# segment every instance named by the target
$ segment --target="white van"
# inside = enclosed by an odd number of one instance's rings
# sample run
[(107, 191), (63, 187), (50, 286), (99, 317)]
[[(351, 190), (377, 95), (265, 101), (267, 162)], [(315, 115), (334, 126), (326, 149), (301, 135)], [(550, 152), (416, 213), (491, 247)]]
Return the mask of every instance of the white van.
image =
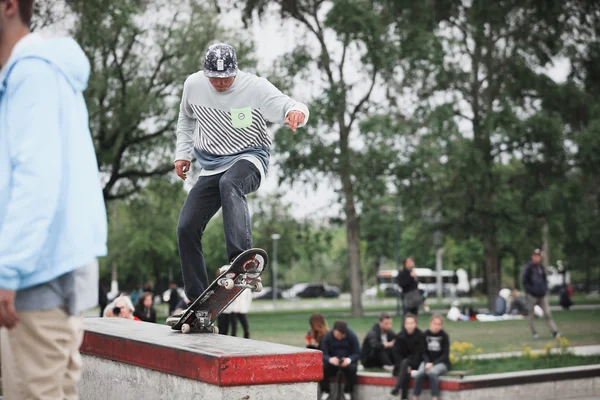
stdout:
[[(458, 296), (465, 296), (469, 294), (470, 290), (470, 286), (467, 272), (463, 269), (459, 269), (455, 271), (449, 270), (442, 270), (442, 286), (444, 295), (453, 297)], [(426, 268), (414, 268), (419, 284), (419, 288), (425, 292), (430, 296), (435, 296), (437, 293), (437, 274), (434, 270)], [(398, 270), (380, 270), (377, 274), (377, 286), (379, 290), (387, 293), (391, 291), (400, 291), (397, 285), (396, 280), (398, 274)]]

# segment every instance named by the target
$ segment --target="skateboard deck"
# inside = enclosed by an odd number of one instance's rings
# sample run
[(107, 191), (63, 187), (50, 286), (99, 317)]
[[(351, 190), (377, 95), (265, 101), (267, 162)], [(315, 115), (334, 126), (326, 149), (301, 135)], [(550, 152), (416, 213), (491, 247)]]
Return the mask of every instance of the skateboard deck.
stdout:
[(243, 290), (262, 291), (262, 283), (257, 280), (268, 265), (268, 255), (263, 249), (253, 248), (243, 252), (231, 263), (230, 267), (208, 286), (205, 290), (188, 308), (177, 321), (172, 324), (171, 328), (186, 333), (191, 331), (200, 332), (209, 332), (218, 333), (218, 329), (212, 325), (221, 313), (240, 295)]

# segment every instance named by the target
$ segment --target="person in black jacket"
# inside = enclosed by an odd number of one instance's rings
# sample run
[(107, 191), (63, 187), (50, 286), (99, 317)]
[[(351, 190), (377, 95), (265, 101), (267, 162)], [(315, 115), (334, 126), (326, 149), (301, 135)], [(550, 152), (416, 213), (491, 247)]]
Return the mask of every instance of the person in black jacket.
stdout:
[(100, 308), (99, 313), (100, 311), (100, 317), (103, 317), (103, 312), (106, 307), (108, 303), (108, 301), (107, 294), (102, 284), (102, 282), (99, 282), (99, 289), (98, 294), (99, 298), (98, 299), (98, 303)]
[(134, 316), (138, 318), (142, 321), (156, 323), (156, 311), (153, 305), (153, 299), (152, 293), (144, 292), (137, 301), (134, 312)]
[(548, 299), (546, 295), (548, 290), (547, 278), (545, 269), (541, 261), (542, 255), (540, 249), (536, 249), (532, 252), (531, 260), (525, 268), (523, 275), (523, 286), (527, 292), (529, 315), (529, 326), (534, 339), (540, 338), (536, 331), (534, 322), (536, 317), (534, 311), (535, 306), (538, 305), (543, 311), (546, 322), (554, 337), (558, 337), (560, 335), (551, 315)]
[(414, 270), (415, 263), (411, 257), (407, 257), (404, 261), (404, 268), (399, 273), (397, 277), (397, 283), (402, 290), (403, 302), (403, 316), (409, 313), (416, 315), (418, 314), (420, 303), (415, 303), (411, 300), (417, 297), (422, 298), (418, 288), (418, 284), (416, 272)]
[(434, 314), (430, 320), (430, 327), (424, 334), (422, 358), (423, 358), (418, 370), (413, 391), (413, 400), (418, 399), (426, 376), (429, 380), (432, 400), (439, 400), (439, 377), (445, 373), (450, 369), (449, 351), (450, 343), (449, 337), (443, 329), (443, 317), (438, 314)]
[(361, 356), (361, 362), (365, 368), (383, 368), (390, 371), (393, 369), (394, 361), (393, 347), (395, 334), (392, 330), (392, 318), (388, 313), (382, 312), (379, 318), (379, 322), (375, 324), (365, 337), (362, 347)]
[(403, 328), (396, 338), (393, 349), (395, 355), (396, 367), (394, 372), (397, 372), (398, 378), (396, 385), (390, 393), (395, 396), (401, 393), (401, 399), (408, 399), (408, 391), (412, 370), (417, 370), (422, 360), (422, 355), (423, 333), (417, 327), (417, 319), (415, 315), (411, 314), (407, 314), (404, 318)]
[(330, 379), (335, 376), (340, 369), (344, 375), (345, 383), (344, 398), (347, 400), (351, 399), (351, 395), (356, 378), (357, 372), (357, 365), (360, 355), (360, 347), (357, 335), (350, 329), (344, 321), (336, 321), (333, 326), (332, 330), (326, 334), (321, 343), (321, 350), (323, 354), (323, 362), (324, 372), (323, 379), (320, 384), (322, 392), (321, 400), (326, 400), (330, 398), (329, 394), (330, 390)]
[(180, 300), (180, 296), (177, 288), (177, 284), (173, 281), (169, 281), (170, 294), (168, 303), (169, 307), (169, 315), (173, 315), (175, 309)]

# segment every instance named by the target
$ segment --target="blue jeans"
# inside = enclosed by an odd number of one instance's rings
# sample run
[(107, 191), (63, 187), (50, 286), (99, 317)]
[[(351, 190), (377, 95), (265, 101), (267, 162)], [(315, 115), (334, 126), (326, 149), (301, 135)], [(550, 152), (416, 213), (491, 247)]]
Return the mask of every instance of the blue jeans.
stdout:
[(444, 364), (441, 363), (433, 365), (427, 373), (425, 371), (425, 367), (426, 363), (422, 362), (419, 367), (417, 376), (415, 378), (415, 382), (413, 392), (413, 396), (420, 396), (426, 375), (429, 381), (431, 393), (432, 396), (439, 396), (439, 377), (444, 374), (448, 371), (448, 367)]
[(192, 301), (199, 297), (209, 284), (202, 246), (202, 235), (208, 223), (222, 206), (223, 216), (224, 232), (229, 262), (244, 251), (252, 247), (251, 222), (246, 199), (246, 195), (257, 190), (260, 184), (260, 173), (254, 164), (246, 160), (240, 160), (225, 172), (220, 174), (207, 176), (200, 176), (185, 201), (180, 216), (177, 231), (179, 253), (186, 296)]

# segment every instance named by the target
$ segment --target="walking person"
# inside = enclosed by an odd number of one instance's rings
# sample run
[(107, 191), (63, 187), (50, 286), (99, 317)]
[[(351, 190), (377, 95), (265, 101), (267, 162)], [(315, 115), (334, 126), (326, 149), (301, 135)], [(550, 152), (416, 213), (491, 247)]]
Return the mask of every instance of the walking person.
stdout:
[(423, 303), (423, 297), (418, 287), (418, 283), (416, 271), (414, 271), (415, 263), (413, 257), (407, 257), (403, 263), (403, 268), (399, 273), (397, 277), (397, 283), (402, 290), (403, 310), (403, 316), (409, 313), (414, 315), (418, 315), (420, 305)]
[(540, 307), (543, 312), (547, 324), (554, 338), (561, 336), (556, 325), (552, 318), (547, 295), (548, 289), (547, 277), (545, 268), (542, 262), (542, 253), (540, 249), (535, 249), (531, 256), (531, 260), (525, 268), (522, 279), (525, 290), (527, 294), (529, 321), (530, 330), (533, 338), (538, 340), (539, 336), (535, 327), (535, 320), (536, 316), (534, 309), (536, 305)]
[(33, 0), (0, 0), (0, 338), (3, 396), (8, 400), (47, 399), (78, 399), (77, 388), (81, 375), (81, 358), (79, 350), (83, 337), (83, 311), (98, 305), (98, 257), (105, 256), (107, 249), (107, 219), (96, 157), (88, 123), (88, 115), (83, 93), (88, 81), (91, 66), (80, 46), (71, 38), (45, 38), (29, 30), (34, 7)]

